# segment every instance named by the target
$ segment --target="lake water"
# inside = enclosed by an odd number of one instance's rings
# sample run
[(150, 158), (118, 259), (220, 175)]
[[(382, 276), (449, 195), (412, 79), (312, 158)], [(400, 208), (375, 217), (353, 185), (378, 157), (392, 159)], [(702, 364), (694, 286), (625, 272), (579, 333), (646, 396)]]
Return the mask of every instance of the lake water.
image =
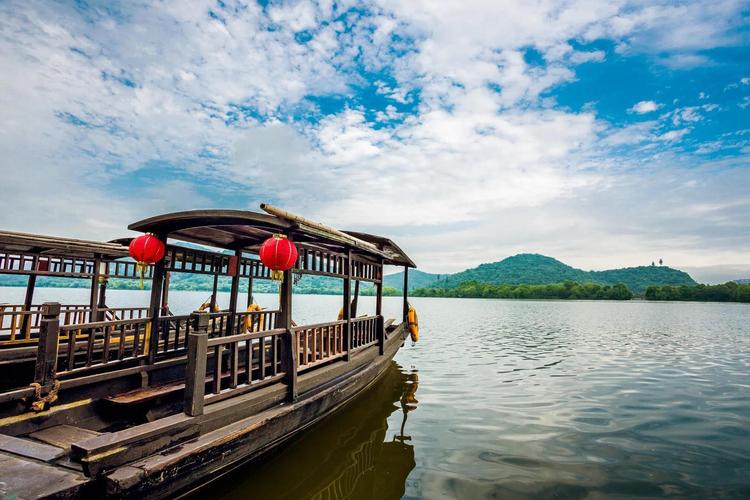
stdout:
[[(215, 481), (195, 495), (216, 498), (368, 498), (515, 498), (750, 498), (750, 306), (744, 304), (486, 300), (413, 298), (420, 315), (421, 339), (414, 347), (408, 342), (380, 382), (352, 404), (269, 455)], [(327, 321), (338, 312), (339, 297), (295, 296), (295, 321)], [(147, 292), (111, 292), (110, 306), (135, 305), (147, 302)], [(172, 309), (196, 307), (207, 293), (172, 293)], [(23, 289), (0, 289), (0, 301), (19, 301)], [(385, 316), (398, 317), (399, 299), (385, 298)], [(60, 291), (38, 289), (39, 299), (59, 298)], [(274, 306), (276, 297), (264, 294), (257, 299), (263, 305)], [(375, 302), (364, 297), (365, 313)]]

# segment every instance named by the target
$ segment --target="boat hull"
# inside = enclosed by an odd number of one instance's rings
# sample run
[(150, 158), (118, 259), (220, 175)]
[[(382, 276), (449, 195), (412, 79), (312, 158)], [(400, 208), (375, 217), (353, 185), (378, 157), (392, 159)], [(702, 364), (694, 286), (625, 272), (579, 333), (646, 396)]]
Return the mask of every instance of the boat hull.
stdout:
[(219, 427), (198, 437), (135, 462), (120, 467), (99, 478), (101, 488), (107, 496), (122, 498), (145, 497), (162, 498), (184, 492), (231, 470), (238, 465), (258, 457), (324, 418), (354, 399), (383, 374), (409, 334), (403, 323), (389, 334), (383, 355), (379, 355), (377, 346), (369, 347), (346, 365), (352, 369), (342, 373), (330, 370), (332, 377), (327, 380), (322, 372), (306, 380), (308, 388), (294, 403), (284, 403), (252, 416)]

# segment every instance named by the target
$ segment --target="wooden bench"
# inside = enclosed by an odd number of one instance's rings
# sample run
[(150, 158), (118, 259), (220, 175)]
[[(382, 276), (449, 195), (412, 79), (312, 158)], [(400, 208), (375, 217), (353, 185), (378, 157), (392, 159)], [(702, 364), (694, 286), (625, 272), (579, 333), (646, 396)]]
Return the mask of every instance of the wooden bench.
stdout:
[(185, 386), (184, 382), (178, 382), (152, 387), (140, 388), (104, 398), (104, 401), (115, 406), (129, 406), (143, 403), (155, 400), (158, 398), (171, 395), (179, 392), (184, 391)]

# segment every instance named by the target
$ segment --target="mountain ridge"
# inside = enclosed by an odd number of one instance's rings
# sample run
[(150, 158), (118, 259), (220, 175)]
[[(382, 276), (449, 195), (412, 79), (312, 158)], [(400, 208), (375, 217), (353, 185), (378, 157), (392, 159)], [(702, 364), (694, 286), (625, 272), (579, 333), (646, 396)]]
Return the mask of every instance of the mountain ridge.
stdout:
[[(640, 266), (597, 271), (587, 271), (570, 266), (552, 257), (531, 253), (520, 253), (495, 262), (483, 264), (457, 273), (441, 275), (412, 270), (409, 273), (409, 290), (429, 287), (454, 288), (465, 282), (473, 281), (491, 284), (518, 284), (537, 285), (561, 283), (567, 281), (605, 285), (625, 284), (634, 293), (643, 293), (649, 285), (693, 285), (697, 284), (688, 273), (666, 266)], [(385, 276), (385, 286), (403, 290), (403, 271)], [(412, 279), (414, 273), (418, 278)]]

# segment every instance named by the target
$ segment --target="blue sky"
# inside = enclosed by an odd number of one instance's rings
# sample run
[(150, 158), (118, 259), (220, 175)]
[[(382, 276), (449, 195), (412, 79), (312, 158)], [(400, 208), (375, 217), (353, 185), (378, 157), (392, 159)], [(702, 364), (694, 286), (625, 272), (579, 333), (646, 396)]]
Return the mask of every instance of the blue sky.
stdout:
[(259, 201), (271, 202), (337, 226), (386, 234), (400, 241), (426, 271), (450, 272), (520, 252), (541, 252), (588, 270), (644, 264), (660, 258), (707, 281), (750, 276), (750, 118), (750, 2), (515, 1), (417, 2), (384, 0), (370, 2), (12, 2), (0, 2), (0, 175), (3, 180), (3, 228), (101, 239), (122, 236), (129, 222), (158, 213), (192, 208), (223, 207), (256, 210)]

